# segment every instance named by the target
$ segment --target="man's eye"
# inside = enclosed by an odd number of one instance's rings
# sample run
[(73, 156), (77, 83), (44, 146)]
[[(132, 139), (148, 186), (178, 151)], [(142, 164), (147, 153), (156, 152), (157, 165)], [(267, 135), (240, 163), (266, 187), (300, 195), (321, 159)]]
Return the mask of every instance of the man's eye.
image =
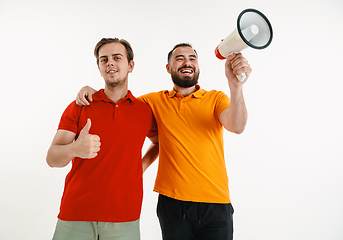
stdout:
[(101, 59), (101, 62), (106, 62), (107, 59)]

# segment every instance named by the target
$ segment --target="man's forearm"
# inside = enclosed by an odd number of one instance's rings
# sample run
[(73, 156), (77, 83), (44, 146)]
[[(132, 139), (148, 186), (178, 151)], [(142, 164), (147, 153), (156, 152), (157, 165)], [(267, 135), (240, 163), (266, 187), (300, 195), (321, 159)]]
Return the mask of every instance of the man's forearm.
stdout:
[(244, 131), (247, 121), (247, 111), (243, 95), (243, 89), (241, 88), (236, 89), (234, 88), (229, 90), (231, 91), (230, 102), (230, 107), (222, 112), (220, 116), (220, 120), (223, 126), (229, 131), (238, 134), (242, 133)]
[(243, 89), (241, 89), (237, 91), (233, 91), (231, 94), (231, 100), (229, 110), (228, 109), (230, 118), (229, 122), (230, 122), (232, 126), (231, 127), (235, 133), (241, 133), (244, 131), (247, 121), (247, 109), (245, 103), (245, 101), (243, 95)]
[(159, 152), (159, 144), (157, 143), (151, 143), (151, 145), (150, 145), (142, 159), (142, 163), (143, 171), (144, 173), (148, 167), (157, 159)]
[(46, 159), (47, 162), (50, 167), (64, 167), (69, 164), (70, 161), (75, 157), (73, 153), (73, 143), (66, 145), (53, 145), (49, 148)]

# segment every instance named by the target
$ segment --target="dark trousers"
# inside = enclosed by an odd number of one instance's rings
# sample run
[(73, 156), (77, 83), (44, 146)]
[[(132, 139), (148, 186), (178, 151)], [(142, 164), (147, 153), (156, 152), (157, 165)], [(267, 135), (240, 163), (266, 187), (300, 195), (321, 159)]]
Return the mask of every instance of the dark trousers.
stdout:
[(159, 196), (157, 208), (157, 215), (159, 219), (162, 232), (163, 240), (233, 240), (233, 221), (232, 216), (234, 211), (232, 205), (230, 204), (203, 203), (182, 201), (167, 197), (160, 194)]

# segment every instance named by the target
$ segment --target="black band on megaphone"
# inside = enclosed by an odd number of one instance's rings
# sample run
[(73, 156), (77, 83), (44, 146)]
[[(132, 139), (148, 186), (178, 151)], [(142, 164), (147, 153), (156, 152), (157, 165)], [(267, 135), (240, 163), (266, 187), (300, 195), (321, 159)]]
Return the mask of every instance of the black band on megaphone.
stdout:
[[(242, 11), (238, 17), (237, 22), (237, 29), (239, 34), (241, 38), (248, 46), (253, 48), (256, 49), (263, 49), (269, 46), (272, 40), (273, 36), (272, 26), (271, 25), (269, 21), (265, 15), (259, 11), (255, 9), (246, 9)], [(248, 41), (246, 40), (241, 31), (241, 19), (244, 14), (248, 12), (252, 12), (256, 13), (262, 17), (265, 21), (269, 28), (270, 32), (270, 37), (266, 44), (265, 44), (262, 46), (257, 46), (252, 44)]]

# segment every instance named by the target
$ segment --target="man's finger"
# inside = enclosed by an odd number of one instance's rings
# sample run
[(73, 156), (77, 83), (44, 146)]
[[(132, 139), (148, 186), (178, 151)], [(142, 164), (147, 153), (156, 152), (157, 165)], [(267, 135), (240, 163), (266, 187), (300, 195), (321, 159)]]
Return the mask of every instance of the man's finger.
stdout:
[(236, 53), (234, 53), (230, 54), (227, 58), (227, 61), (230, 61), (236, 57)]
[(91, 125), (91, 119), (88, 118), (87, 121), (86, 125), (84, 127), (81, 131), (80, 134), (83, 133), (89, 134), (89, 132)]
[(92, 96), (92, 94), (89, 95), (91, 96), (87, 96), (89, 101), (92, 102), (93, 101)]
[(86, 98), (83, 97), (79, 94), (81, 93), (79, 93), (76, 98), (76, 105), (81, 106), (85, 105), (89, 105), (89, 103)]

